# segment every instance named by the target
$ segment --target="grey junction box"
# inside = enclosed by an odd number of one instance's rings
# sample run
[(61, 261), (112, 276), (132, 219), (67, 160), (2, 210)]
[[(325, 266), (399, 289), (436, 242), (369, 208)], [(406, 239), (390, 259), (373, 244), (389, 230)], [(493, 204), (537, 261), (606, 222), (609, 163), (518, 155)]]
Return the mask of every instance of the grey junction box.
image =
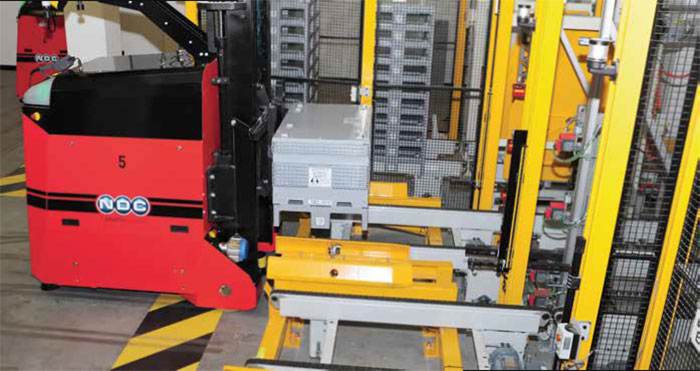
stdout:
[(290, 109), (272, 140), (273, 168), (273, 198), (275, 226), (280, 226), (281, 212), (306, 212), (311, 214), (311, 227), (329, 229), (331, 215), (360, 217), (363, 229), (367, 229), (371, 154), (371, 107), (348, 104), (303, 104), (299, 103)]

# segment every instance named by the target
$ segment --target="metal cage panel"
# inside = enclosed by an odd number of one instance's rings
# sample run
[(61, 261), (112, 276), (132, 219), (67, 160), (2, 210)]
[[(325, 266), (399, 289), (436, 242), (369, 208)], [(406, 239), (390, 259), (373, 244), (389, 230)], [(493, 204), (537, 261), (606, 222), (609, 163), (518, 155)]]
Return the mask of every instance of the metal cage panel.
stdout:
[(695, 177), (681, 236), (680, 242), (674, 265), (667, 297), (652, 358), (651, 369), (696, 369), (700, 363), (700, 353), (693, 345), (691, 338), (693, 328), (700, 326), (697, 322), (700, 311), (700, 229), (698, 225), (700, 221), (698, 212), (700, 208), (700, 161), (696, 168)]
[(694, 0), (667, 0), (658, 2), (633, 137), (620, 206), (597, 322), (598, 326), (593, 339), (593, 350), (589, 364), (592, 369), (632, 369), (635, 363), (654, 283), (673, 197), (700, 69), (700, 41), (699, 35), (700, 9)]
[[(375, 73), (373, 157), (372, 181), (407, 182), (411, 197), (441, 197), (443, 208), (466, 209), (470, 207), (474, 173), (486, 55), (488, 44), (491, 0), (464, 0), (450, 1), (428, 0), (403, 2), (379, 1), (377, 12), (377, 33)], [(463, 82), (458, 85), (457, 72), (462, 72)], [(449, 139), (452, 132), (458, 133), (453, 140)], [(461, 36), (464, 44), (458, 43)]]

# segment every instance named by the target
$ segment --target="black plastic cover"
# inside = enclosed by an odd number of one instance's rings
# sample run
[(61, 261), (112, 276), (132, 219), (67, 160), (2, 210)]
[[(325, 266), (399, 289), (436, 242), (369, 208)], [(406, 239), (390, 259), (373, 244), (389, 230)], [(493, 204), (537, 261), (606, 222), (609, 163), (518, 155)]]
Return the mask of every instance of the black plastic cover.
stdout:
[(167, 139), (202, 140), (202, 68), (181, 68), (86, 74), (69, 73), (57, 77), (53, 84), (51, 95), (51, 119), (40, 124), (49, 134)]

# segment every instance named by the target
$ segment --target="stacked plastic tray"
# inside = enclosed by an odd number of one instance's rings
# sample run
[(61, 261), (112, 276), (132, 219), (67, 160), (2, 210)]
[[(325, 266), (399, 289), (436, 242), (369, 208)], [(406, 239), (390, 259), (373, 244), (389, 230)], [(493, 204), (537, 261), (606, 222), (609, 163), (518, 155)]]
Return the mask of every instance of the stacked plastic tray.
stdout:
[[(402, 3), (389, 3), (380, 5), (377, 18), (377, 39), (375, 73), (376, 84), (403, 85), (430, 85), (434, 28), (434, 7), (429, 5), (417, 5)], [(379, 172), (408, 174), (417, 177), (422, 175), (426, 153), (427, 131), (430, 124), (429, 115), (430, 95), (428, 91), (405, 89), (376, 89), (375, 96), (374, 138), (374, 171)]]
[[(320, 31), (319, 0), (275, 0), (270, 3), (271, 33), (271, 71), (273, 76), (280, 76), (293, 78), (314, 79), (318, 78), (319, 64), (319, 37)], [(301, 102), (306, 103), (315, 101), (317, 97), (317, 88), (312, 82), (296, 82), (279, 79), (272, 82), (277, 95), (284, 95), (286, 102), (291, 103)]]

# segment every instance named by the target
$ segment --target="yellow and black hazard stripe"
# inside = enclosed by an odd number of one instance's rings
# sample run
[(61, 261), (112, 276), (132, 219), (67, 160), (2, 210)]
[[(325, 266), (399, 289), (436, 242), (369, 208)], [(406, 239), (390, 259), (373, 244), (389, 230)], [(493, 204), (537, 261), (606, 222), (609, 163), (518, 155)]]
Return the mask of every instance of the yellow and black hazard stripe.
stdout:
[(162, 294), (156, 300), (149, 310), (144, 319), (117, 359), (112, 367), (113, 370), (196, 370), (222, 314), (221, 310), (197, 307), (177, 295)]
[(26, 179), (25, 168), (23, 164), (22, 166), (17, 169), (11, 173), (4, 177), (0, 178), (0, 196), (15, 197), (26, 197)]

